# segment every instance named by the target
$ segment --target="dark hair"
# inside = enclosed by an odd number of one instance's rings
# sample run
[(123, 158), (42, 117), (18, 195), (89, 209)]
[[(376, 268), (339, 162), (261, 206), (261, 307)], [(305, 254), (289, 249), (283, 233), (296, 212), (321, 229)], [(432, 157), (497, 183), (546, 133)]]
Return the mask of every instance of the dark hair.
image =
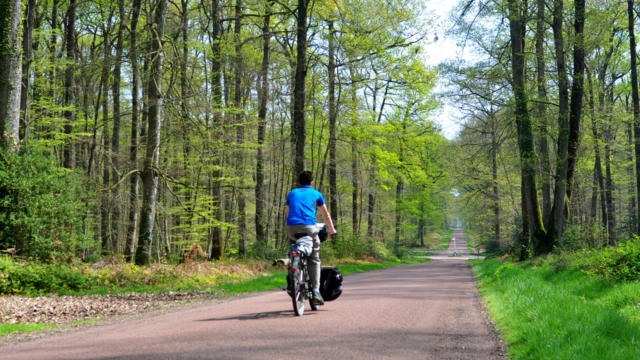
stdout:
[(310, 185), (313, 180), (313, 176), (311, 172), (309, 171), (303, 171), (299, 174), (298, 179), (298, 181), (300, 185)]

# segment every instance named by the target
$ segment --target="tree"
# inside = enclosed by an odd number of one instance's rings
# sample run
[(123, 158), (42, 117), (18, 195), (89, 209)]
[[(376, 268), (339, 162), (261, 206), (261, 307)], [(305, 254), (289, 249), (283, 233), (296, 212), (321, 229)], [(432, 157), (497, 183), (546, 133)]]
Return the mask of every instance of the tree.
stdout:
[(20, 93), (21, 89), (22, 67), (22, 52), (20, 46), (20, 23), (22, 16), (22, 1), (18, 0), (12, 0), (0, 2), (0, 123), (0, 134), (2, 138), (2, 148), (16, 150), (19, 144)]
[(152, 243), (157, 202), (158, 184), (158, 171), (160, 152), (160, 136), (163, 117), (162, 84), (162, 75), (164, 51), (164, 33), (166, 13), (166, 0), (158, 0), (155, 6), (155, 12), (149, 22), (154, 25), (154, 35), (152, 39), (152, 65), (150, 69), (148, 97), (149, 107), (146, 154), (144, 161), (144, 167), (142, 175), (143, 185), (143, 202), (140, 213), (140, 227), (138, 245), (135, 257), (136, 264), (141, 265), (148, 264), (151, 258)]
[(296, 19), (297, 21), (296, 33), (297, 53), (295, 69), (295, 74), (293, 98), (292, 139), (292, 143), (295, 150), (294, 161), (294, 174), (298, 174), (305, 170), (306, 123), (305, 120), (305, 84), (307, 72), (307, 62), (306, 58), (307, 48), (307, 28), (309, 0), (298, 0), (297, 15)]

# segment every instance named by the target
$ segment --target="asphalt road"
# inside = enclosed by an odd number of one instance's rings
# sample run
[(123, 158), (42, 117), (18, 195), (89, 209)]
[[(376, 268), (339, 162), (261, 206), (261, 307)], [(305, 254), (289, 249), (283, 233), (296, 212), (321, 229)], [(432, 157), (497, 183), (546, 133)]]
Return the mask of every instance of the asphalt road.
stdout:
[(344, 282), (344, 293), (335, 301), (329, 302), (318, 311), (307, 310), (302, 318), (294, 315), (289, 297), (282, 291), (273, 291), (220, 303), (209, 304), (111, 325), (100, 325), (79, 331), (0, 348), (0, 359), (282, 359), (286, 358), (325, 359), (502, 359), (501, 344), (488, 322), (469, 265), (459, 258), (452, 257), (421, 264), (398, 267), (346, 276)]

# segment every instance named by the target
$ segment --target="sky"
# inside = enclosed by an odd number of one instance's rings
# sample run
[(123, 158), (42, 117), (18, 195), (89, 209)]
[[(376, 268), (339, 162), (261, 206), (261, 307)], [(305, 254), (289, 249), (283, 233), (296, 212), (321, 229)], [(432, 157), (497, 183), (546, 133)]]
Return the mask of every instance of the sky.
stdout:
[[(460, 0), (425, 0), (425, 11), (426, 15), (434, 19), (433, 25), (434, 33), (427, 36), (430, 40), (428, 44), (424, 46), (426, 57), (426, 63), (430, 66), (436, 66), (441, 63), (448, 60), (453, 60), (461, 58), (469, 60), (470, 58), (469, 50), (464, 49), (456, 44), (456, 40), (446, 33), (451, 25), (447, 20), (452, 10)], [(447, 98), (439, 97), (441, 105), (433, 116), (433, 120), (440, 124), (443, 131), (444, 136), (449, 139), (454, 139), (461, 129), (461, 114), (453, 104), (447, 103)], [(444, 90), (446, 85), (445, 80), (439, 78), (435, 91), (436, 92)], [(437, 33), (438, 41), (433, 41)]]

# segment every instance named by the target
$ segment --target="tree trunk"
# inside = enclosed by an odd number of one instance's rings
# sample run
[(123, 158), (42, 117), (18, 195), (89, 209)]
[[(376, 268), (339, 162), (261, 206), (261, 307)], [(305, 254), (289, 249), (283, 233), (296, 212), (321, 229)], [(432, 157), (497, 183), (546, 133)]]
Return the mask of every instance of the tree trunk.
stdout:
[(150, 24), (155, 24), (154, 35), (152, 39), (152, 51), (153, 61), (150, 69), (148, 98), (149, 106), (147, 141), (146, 153), (142, 177), (143, 181), (143, 202), (140, 214), (140, 234), (135, 259), (137, 265), (147, 265), (151, 259), (152, 244), (158, 187), (158, 174), (161, 128), (163, 117), (163, 103), (161, 83), (162, 79), (164, 31), (166, 12), (166, 0), (159, 0), (156, 6), (154, 18), (149, 20)]
[[(124, 43), (125, 13), (124, 0), (118, 0), (119, 16), (119, 20), (116, 49), (116, 55), (114, 61), (112, 92), (113, 100), (113, 130), (111, 142), (111, 160), (114, 176), (114, 181), (119, 183), (118, 174), (120, 174), (119, 163), (120, 129), (121, 118), (120, 111), (120, 101), (121, 67)], [(112, 199), (111, 216), (112, 248), (114, 253), (118, 252), (119, 246), (118, 242), (120, 238), (119, 234), (120, 220), (119, 186), (113, 186), (111, 193)]]
[(28, 0), (26, 10), (26, 15), (24, 21), (23, 48), (22, 77), (22, 81), (20, 101), (20, 111), (22, 121), (20, 125), (21, 133), (20, 138), (27, 140), (30, 138), (30, 117), (29, 110), (31, 81), (30, 72), (31, 66), (33, 59), (33, 32), (35, 24), (35, 16), (37, 4), (37, 0)]
[[(634, 26), (635, 19), (634, 8), (634, 0), (628, 0), (628, 28), (630, 40), (630, 58), (633, 112), (633, 122), (634, 142), (635, 158), (636, 180), (636, 204), (640, 204), (640, 101), (638, 91), (637, 59), (635, 33)], [(637, 206), (636, 211), (635, 218), (639, 220), (636, 223), (636, 233), (640, 233), (640, 210), (640, 206)]]
[(337, 111), (337, 106), (335, 96), (335, 74), (336, 70), (335, 61), (334, 30), (333, 22), (329, 20), (328, 25), (329, 38), (328, 41), (328, 84), (329, 130), (329, 198), (330, 212), (333, 219), (333, 223), (337, 224), (338, 207), (337, 180), (336, 149), (336, 133)]
[(294, 101), (294, 107), (292, 132), (293, 148), (295, 149), (294, 162), (294, 177), (305, 169), (305, 151), (306, 139), (305, 108), (305, 83), (307, 71), (307, 63), (306, 59), (307, 45), (307, 21), (309, 0), (298, 0), (297, 17), (297, 56), (295, 72)]
[(492, 166), (492, 189), (494, 220), (494, 240), (497, 247), (500, 242), (501, 233), (500, 214), (500, 196), (498, 182), (498, 156), (500, 144), (498, 142), (495, 125), (497, 125), (495, 119), (492, 123), (492, 134), (491, 132), (492, 140), (491, 152)]
[(568, 160), (566, 181), (567, 185), (567, 198), (570, 202), (571, 197), (576, 166), (578, 158), (578, 149), (580, 141), (580, 130), (583, 106), (584, 88), (585, 55), (584, 42), (585, 6), (585, 0), (575, 0), (574, 4), (575, 8), (574, 28), (575, 34), (573, 57), (573, 79), (571, 91), (571, 102), (569, 118)]
[[(137, 36), (137, 29), (141, 8), (141, 0), (133, 0), (133, 4), (130, 29), (130, 39), (131, 44), (130, 57), (132, 72), (132, 114), (131, 137), (131, 143), (129, 153), (129, 158), (132, 170), (137, 169), (138, 161), (138, 153), (137, 155), (139, 126), (140, 125), (139, 116), (140, 111), (139, 100), (140, 74), (138, 61)], [(129, 202), (129, 218), (127, 228), (127, 238), (125, 248), (125, 257), (127, 262), (131, 262), (135, 253), (135, 249), (137, 233), (138, 210), (139, 174), (133, 174), (130, 179)]]
[[(629, 179), (635, 179), (634, 168), (634, 158), (632, 150), (634, 142), (633, 137), (633, 125), (630, 121), (627, 125), (627, 138), (628, 144), (626, 153), (627, 157), (627, 164), (628, 162), (627, 170)], [(629, 198), (629, 217), (631, 220), (632, 227), (631, 232), (636, 231), (633, 227), (638, 221), (636, 209), (637, 206), (636, 201), (636, 194), (635, 187), (631, 185), (631, 195)]]
[[(221, 56), (222, 26), (221, 12), (219, 0), (212, 0), (211, 18), (212, 22), (211, 42), (212, 50), (212, 83), (211, 88), (214, 118), (213, 123), (214, 130), (213, 133), (216, 138), (221, 139), (224, 137), (222, 110), (222, 61)], [(212, 173), (213, 181), (213, 187), (212, 191), (213, 199), (213, 203), (216, 207), (215, 216), (216, 223), (212, 230), (212, 247), (210, 257), (212, 259), (220, 259), (224, 251), (223, 244), (222, 221), (223, 223), (225, 218), (224, 199), (222, 191), (223, 174), (222, 170), (223, 162), (223, 155), (221, 151), (217, 151), (214, 161), (214, 169)]]
[(75, 119), (75, 112), (72, 108), (75, 104), (74, 83), (75, 61), (75, 24), (76, 0), (70, 0), (67, 12), (65, 26), (66, 59), (67, 63), (65, 71), (64, 102), (66, 109), (64, 112), (65, 123), (64, 130), (66, 137), (64, 148), (64, 167), (70, 169), (74, 167), (74, 144), (71, 136), (73, 129), (73, 123)]
[(101, 84), (102, 84), (102, 105), (103, 155), (103, 189), (101, 205), (101, 240), (102, 254), (106, 255), (111, 246), (111, 228), (109, 224), (111, 208), (111, 197), (108, 191), (110, 184), (110, 145), (108, 121), (109, 119), (109, 80), (111, 44), (108, 36), (111, 26), (112, 14), (110, 11), (107, 23), (103, 25), (104, 51), (104, 55)]
[(191, 153), (192, 149), (189, 128), (190, 130), (190, 118), (187, 99), (190, 97), (187, 81), (188, 53), (189, 55), (188, 42), (188, 12), (189, 0), (181, 0), (181, 16), (180, 31), (182, 39), (182, 57), (180, 63), (180, 111), (182, 120), (183, 152), (183, 167), (186, 180), (185, 198), (184, 203), (186, 213), (186, 220), (187, 230), (183, 232), (183, 240), (187, 243), (191, 241), (190, 234), (192, 230), (194, 205), (193, 196), (193, 186), (190, 174)]
[(545, 253), (550, 251), (555, 244), (555, 239), (559, 238), (564, 230), (566, 197), (567, 193), (568, 159), (569, 133), (569, 108), (568, 77), (565, 58), (563, 27), (563, 0), (554, 0), (553, 29), (556, 58), (556, 63), (558, 74), (559, 100), (557, 153), (554, 195), (554, 201), (551, 216), (547, 221), (548, 239)]
[(246, 200), (244, 192), (244, 182), (245, 178), (244, 171), (244, 150), (243, 146), (245, 141), (244, 106), (242, 99), (244, 90), (242, 85), (243, 65), (241, 36), (242, 18), (242, 0), (236, 0), (235, 11), (235, 22), (234, 26), (235, 46), (234, 93), (234, 99), (233, 104), (235, 108), (236, 140), (237, 144), (236, 155), (236, 174), (237, 178), (236, 185), (236, 191), (238, 211), (238, 224), (239, 239), (238, 250), (240, 256), (245, 257), (247, 253), (246, 208)]
[(509, 0), (509, 14), (512, 66), (512, 83), (515, 101), (515, 116), (517, 127), (521, 171), (522, 195), (523, 241), (525, 245), (532, 242), (536, 253), (549, 252), (553, 246), (544, 241), (542, 220), (537, 196), (535, 167), (536, 161), (532, 130), (527, 104), (527, 96), (525, 90), (525, 71), (524, 36), (525, 25), (523, 23), (519, 0)]
[(538, 89), (538, 95), (537, 116), (541, 122), (540, 127), (540, 133), (538, 139), (538, 146), (540, 154), (539, 160), (541, 172), (542, 201), (543, 199), (542, 215), (545, 220), (550, 215), (552, 206), (551, 191), (552, 184), (550, 158), (548, 140), (548, 132), (549, 126), (546, 114), (546, 109), (547, 93), (545, 83), (544, 37), (545, 11), (545, 0), (537, 0), (536, 44), (537, 91)]
[(395, 201), (395, 225), (394, 248), (398, 249), (400, 245), (400, 238), (402, 219), (402, 213), (401, 208), (402, 196), (404, 185), (403, 179), (398, 179), (396, 188)]
[(3, 149), (17, 150), (19, 145), (20, 98), (21, 92), (22, 66), (22, 53), (20, 45), (20, 24), (22, 16), (22, 1), (18, 0), (8, 0), (0, 2), (0, 39), (3, 39), (0, 43), (0, 135)]
[(259, 121), (258, 126), (258, 143), (256, 163), (256, 182), (255, 187), (256, 207), (255, 218), (256, 240), (266, 245), (268, 239), (266, 231), (266, 225), (265, 210), (266, 200), (264, 188), (264, 152), (267, 117), (267, 109), (269, 93), (269, 76), (270, 48), (270, 43), (271, 0), (265, 4), (265, 14), (262, 31), (263, 39), (263, 53), (260, 76), (259, 106), (258, 117)]
[(608, 114), (609, 122), (605, 134), (605, 141), (604, 145), (605, 159), (606, 183), (605, 193), (606, 195), (607, 219), (607, 227), (609, 236), (608, 241), (609, 245), (617, 245), (616, 230), (615, 200), (613, 199), (614, 187), (611, 170), (611, 149), (610, 144), (615, 141), (612, 128), (613, 116), (613, 110), (614, 100), (612, 90), (609, 93), (610, 106)]

